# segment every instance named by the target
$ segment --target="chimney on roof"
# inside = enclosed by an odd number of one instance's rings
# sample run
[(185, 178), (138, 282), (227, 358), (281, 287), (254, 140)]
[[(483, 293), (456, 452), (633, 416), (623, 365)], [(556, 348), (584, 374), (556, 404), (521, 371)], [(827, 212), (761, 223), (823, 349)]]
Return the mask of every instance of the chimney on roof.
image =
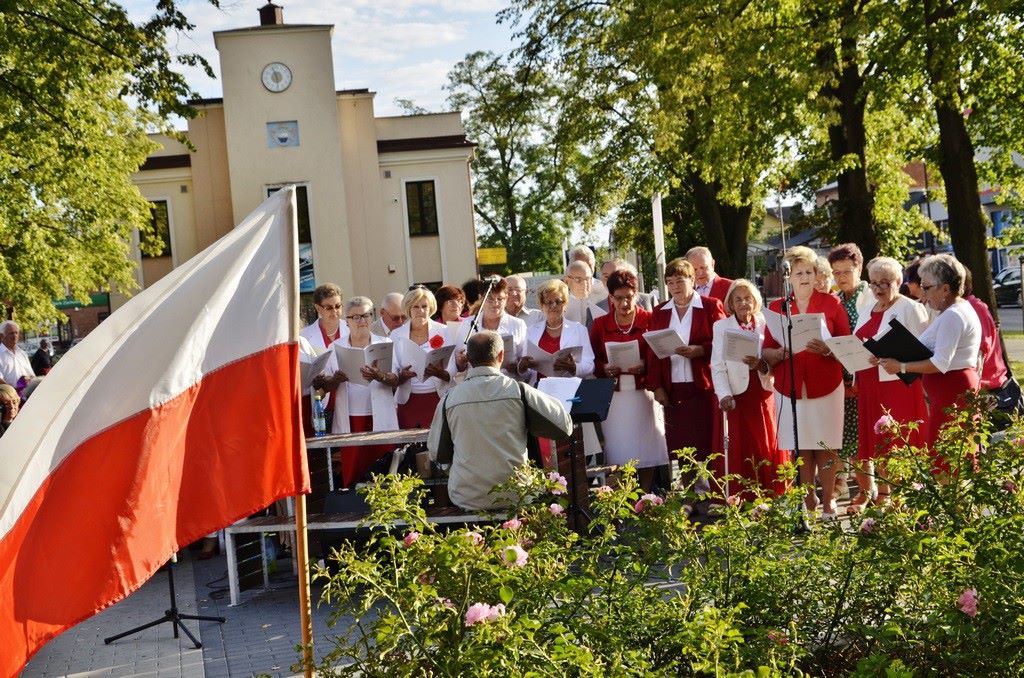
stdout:
[(269, 2), (259, 9), (260, 21), (260, 26), (280, 25), (284, 25), (283, 16), (283, 8), (271, 2)]

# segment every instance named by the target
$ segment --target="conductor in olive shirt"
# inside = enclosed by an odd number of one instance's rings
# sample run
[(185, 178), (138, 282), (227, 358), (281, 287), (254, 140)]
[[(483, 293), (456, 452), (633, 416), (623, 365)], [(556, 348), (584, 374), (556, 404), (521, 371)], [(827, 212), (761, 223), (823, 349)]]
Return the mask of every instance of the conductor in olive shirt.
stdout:
[(448, 490), (453, 503), (465, 510), (480, 510), (501, 507), (501, 498), (490, 493), (493, 488), (509, 479), (517, 467), (527, 463), (527, 434), (560, 440), (571, 435), (573, 426), (567, 411), (557, 399), (503, 375), (500, 370), (503, 359), (503, 341), (496, 332), (480, 331), (467, 340), (467, 356), (470, 366), (464, 381), (449, 391), (436, 410), (428, 437), (428, 448), (432, 459), (451, 460)]

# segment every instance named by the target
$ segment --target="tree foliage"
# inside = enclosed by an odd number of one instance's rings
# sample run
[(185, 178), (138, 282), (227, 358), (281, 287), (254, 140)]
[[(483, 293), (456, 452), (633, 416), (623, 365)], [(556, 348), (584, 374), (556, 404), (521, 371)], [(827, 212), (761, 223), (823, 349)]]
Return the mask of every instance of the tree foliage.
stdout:
[[(170, 116), (192, 114), (185, 101), (192, 94), (182, 75), (170, 69), (174, 61), (164, 45), (167, 32), (192, 28), (173, 2), (161, 0), (151, 20), (133, 25), (122, 6), (107, 0), (0, 2), (0, 276), (0, 298), (24, 324), (35, 324), (57, 317), (52, 301), (69, 295), (85, 299), (92, 291), (114, 287), (127, 291), (135, 286), (130, 248), (133, 231), (140, 231), (143, 249), (157, 246), (150, 225), (149, 206), (129, 180), (152, 148), (145, 131), (166, 126)], [(178, 63), (206, 65), (198, 56), (177, 56)]]

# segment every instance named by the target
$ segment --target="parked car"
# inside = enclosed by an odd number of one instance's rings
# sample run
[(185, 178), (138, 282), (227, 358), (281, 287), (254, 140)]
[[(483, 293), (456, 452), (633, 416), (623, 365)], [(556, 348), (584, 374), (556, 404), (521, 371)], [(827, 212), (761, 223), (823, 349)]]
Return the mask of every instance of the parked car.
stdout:
[(1021, 276), (1019, 267), (1010, 267), (998, 273), (993, 280), (993, 288), (996, 300), (998, 306), (1016, 305), (1020, 305), (1021, 301)]

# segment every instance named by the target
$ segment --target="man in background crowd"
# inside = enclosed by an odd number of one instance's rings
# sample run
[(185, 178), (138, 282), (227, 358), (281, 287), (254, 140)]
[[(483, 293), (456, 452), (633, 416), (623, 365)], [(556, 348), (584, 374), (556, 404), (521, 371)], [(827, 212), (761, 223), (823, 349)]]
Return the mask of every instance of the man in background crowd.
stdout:
[(505, 307), (506, 313), (522, 320), (528, 325), (544, 320), (544, 315), (541, 310), (526, 308), (527, 287), (525, 279), (517, 274), (505, 278), (508, 296)]
[(32, 367), (30, 357), (18, 345), (21, 335), (20, 326), (10, 319), (0, 324), (0, 380), (19, 389), (19, 381), (22, 381), (22, 387), (36, 375)]
[(687, 251), (685, 258), (693, 266), (695, 273), (695, 290), (701, 295), (715, 298), (724, 303), (725, 297), (733, 281), (717, 275), (715, 271), (715, 262), (708, 247), (696, 246)]
[(385, 295), (380, 304), (380, 316), (370, 325), (370, 333), (377, 336), (388, 337), (392, 331), (396, 329), (406, 322), (406, 317), (402, 308), (403, 294), (392, 292)]

